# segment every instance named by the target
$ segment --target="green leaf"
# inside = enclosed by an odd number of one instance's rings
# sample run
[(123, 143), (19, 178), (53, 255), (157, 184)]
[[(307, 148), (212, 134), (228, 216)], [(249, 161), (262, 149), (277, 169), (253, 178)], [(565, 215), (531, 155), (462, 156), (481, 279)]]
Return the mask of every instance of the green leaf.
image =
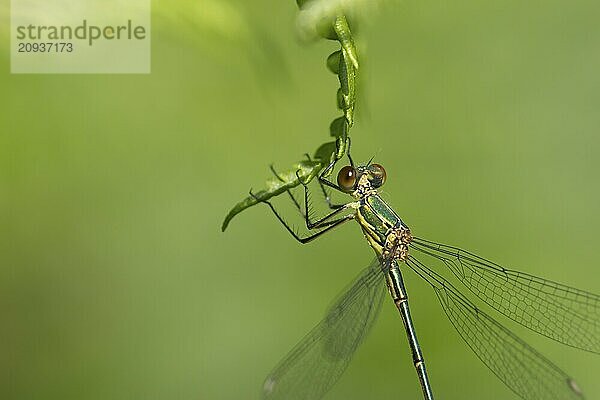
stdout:
[(253, 192), (254, 196), (248, 196), (234, 206), (226, 216), (222, 225), (222, 231), (225, 231), (232, 218), (244, 210), (259, 203), (281, 194), (301, 184), (296, 174), (297, 172), (303, 182), (308, 183), (318, 175), (322, 169), (326, 167), (336, 155), (336, 142), (329, 142), (320, 146), (315, 153), (312, 160), (307, 159), (294, 164), (290, 170), (278, 173), (279, 178), (275, 177), (267, 180), (265, 189)]
[(342, 49), (342, 61), (340, 64), (340, 70), (338, 76), (342, 93), (342, 99), (343, 101), (342, 108), (349, 125), (352, 126), (353, 122), (354, 107), (356, 99), (356, 90), (355, 86), (356, 76), (355, 69), (345, 49)]
[(341, 16), (336, 17), (333, 27), (342, 46), (349, 59), (352, 63), (354, 69), (359, 69), (358, 61), (358, 57), (355, 45), (348, 22), (344, 15), (339, 15)]
[(340, 137), (344, 137), (344, 139), (347, 135), (348, 124), (344, 117), (340, 117), (334, 120), (333, 120), (331, 124), (330, 125), (330, 135), (337, 138)]
[(319, 161), (323, 163), (328, 163), (332, 161), (332, 156), (336, 151), (336, 142), (327, 142), (322, 145), (318, 148), (314, 154), (314, 159)]
[(341, 54), (342, 54), (341, 50), (338, 50), (329, 55), (327, 59), (327, 66), (329, 70), (335, 74), (339, 74), (341, 58)]

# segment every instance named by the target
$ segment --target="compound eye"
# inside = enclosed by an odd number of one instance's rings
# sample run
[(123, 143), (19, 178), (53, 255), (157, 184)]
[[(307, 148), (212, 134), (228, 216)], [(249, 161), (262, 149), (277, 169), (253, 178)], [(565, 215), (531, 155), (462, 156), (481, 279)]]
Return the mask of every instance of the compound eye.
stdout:
[(356, 183), (356, 172), (354, 168), (350, 166), (344, 166), (339, 172), (337, 178), (338, 185), (343, 191), (347, 192), (351, 192), (354, 187)]
[(385, 182), (387, 176), (384, 167), (379, 164), (372, 164), (370, 168), (371, 172), (372, 175), (377, 184), (376, 187), (382, 186)]

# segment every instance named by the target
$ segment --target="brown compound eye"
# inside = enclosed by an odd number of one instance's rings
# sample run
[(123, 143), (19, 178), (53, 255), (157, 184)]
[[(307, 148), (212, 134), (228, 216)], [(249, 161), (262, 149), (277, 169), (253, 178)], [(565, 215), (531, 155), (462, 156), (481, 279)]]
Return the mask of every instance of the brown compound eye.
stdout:
[(379, 164), (372, 164), (369, 168), (371, 176), (372, 177), (371, 181), (374, 187), (378, 187), (382, 186), (385, 182), (387, 176), (384, 167)]
[(344, 166), (339, 172), (337, 178), (338, 185), (343, 191), (348, 192), (352, 191), (356, 183), (356, 172), (354, 168), (350, 166)]

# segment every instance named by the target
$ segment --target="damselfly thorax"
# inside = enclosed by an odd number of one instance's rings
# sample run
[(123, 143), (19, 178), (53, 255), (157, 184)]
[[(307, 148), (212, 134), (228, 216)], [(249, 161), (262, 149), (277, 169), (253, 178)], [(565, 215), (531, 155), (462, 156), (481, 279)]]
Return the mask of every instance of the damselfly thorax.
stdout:
[(338, 182), (343, 188), (343, 183), (352, 184), (352, 176), (356, 175), (354, 190), (350, 193), (357, 199), (355, 218), (360, 225), (366, 239), (377, 255), (385, 260), (398, 260), (403, 261), (407, 258), (409, 245), (412, 237), (409, 229), (398, 215), (380, 196), (376, 188), (384, 183), (386, 175), (385, 170), (378, 164), (374, 164), (351, 169), (342, 169), (338, 177)]

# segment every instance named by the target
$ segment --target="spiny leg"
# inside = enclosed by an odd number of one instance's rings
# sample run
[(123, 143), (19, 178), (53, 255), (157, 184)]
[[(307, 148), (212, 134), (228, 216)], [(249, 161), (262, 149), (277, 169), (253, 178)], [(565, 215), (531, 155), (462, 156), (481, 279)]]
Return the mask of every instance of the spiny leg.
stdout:
[(318, 224), (314, 225), (312, 229), (318, 229), (323, 228), (322, 230), (305, 237), (300, 237), (285, 221), (277, 211), (270, 201), (260, 199), (250, 191), (249, 194), (259, 202), (267, 204), (278, 220), (295, 239), (302, 244), (308, 243), (313, 240), (332, 229), (354, 218), (354, 214), (350, 214), (340, 218), (329, 221), (326, 220), (339, 212), (343, 209), (336, 210), (318, 221)]
[[(305, 220), (308, 229), (313, 229), (314, 226), (336, 214), (335, 213), (329, 214), (315, 222), (310, 222), (309, 204), (310, 204), (307, 185), (302, 180), (299, 174), (300, 169), (296, 171), (296, 176), (299, 182), (304, 186), (305, 196), (305, 211), (303, 211), (301, 206), (290, 189), (286, 190), (293, 203)], [(330, 198), (321, 182), (318, 182), (322, 190), (328, 205), (331, 210), (341, 210), (346, 204), (331, 204)], [(269, 167), (276, 178), (281, 182), (286, 182), (277, 172), (272, 164)], [(305, 155), (309, 161), (312, 161), (311, 156), (306, 152)]]
[[(335, 216), (347, 209), (352, 207), (355, 203), (348, 203), (342, 207), (331, 212), (313, 222), (306, 216), (305, 219), (306, 225), (309, 230), (320, 229), (330, 226), (347, 217), (352, 217), (349, 219), (354, 219), (354, 213), (334, 220), (330, 220)], [(249, 195), (258, 201), (268, 205), (276, 216), (284, 225), (287, 229), (292, 231), (291, 228), (275, 208), (270, 201), (261, 199), (254, 195), (250, 189)], [(299, 177), (301, 183), (305, 186), (305, 198), (308, 194), (307, 187)], [(308, 205), (304, 205), (306, 211), (305, 215), (308, 215)], [(296, 172), (297, 176), (298, 172)]]
[(331, 201), (331, 197), (329, 193), (327, 192), (325, 187), (321, 180), (322, 179), (318, 179), (319, 185), (321, 189), (323, 195), (330, 209), (338, 209), (344, 206), (344, 204), (333, 204)]
[(343, 204), (338, 207), (333, 208), (333, 211), (319, 219), (315, 221), (310, 221), (309, 205), (310, 201), (309, 196), (309, 190), (307, 184), (302, 179), (299, 174), (299, 169), (296, 173), (297, 178), (302, 185), (304, 189), (304, 197), (305, 209), (304, 213), (306, 226), (309, 229), (316, 229), (320, 228), (325, 221), (329, 220), (334, 216), (351, 207), (352, 203)]
[[(329, 186), (339, 191), (344, 192), (339, 186), (325, 178), (331, 171), (339, 159), (335, 159), (319, 174), (318, 179), (330, 207), (334, 211), (311, 223), (309, 216), (308, 200), (308, 188), (305, 182), (303, 182), (299, 175), (299, 171), (296, 171), (296, 175), (299, 181), (303, 186), (305, 191), (305, 210), (304, 214), (306, 225), (308, 229), (324, 229), (314, 234), (302, 238), (289, 226), (277, 211), (270, 201), (259, 199), (250, 190), (250, 195), (258, 201), (267, 204), (276, 217), (284, 226), (289, 233), (298, 241), (303, 244), (308, 242), (318, 237), (324, 233), (345, 222), (355, 218), (355, 214), (350, 214), (331, 221), (332, 217), (351, 207), (352, 203), (341, 205), (332, 205), (323, 185)], [(350, 139), (348, 136), (348, 148), (346, 153), (352, 166), (354, 166), (350, 153)], [(298, 202), (290, 191), (287, 190), (297, 208), (302, 212)], [(280, 181), (284, 181), (272, 167), (271, 170)], [(311, 160), (310, 156), (306, 153), (307, 159)]]
[[(299, 203), (296, 199), (291, 190), (287, 189), (286, 191), (290, 197), (295, 206), (303, 217), (305, 216), (302, 211), (302, 209)], [(280, 182), (285, 182), (285, 181), (278, 173), (274, 168), (273, 164), (272, 163), (269, 167), (272, 172), (275, 176)]]
[[(330, 194), (326, 191), (326, 189), (324, 185), (320, 179), (318, 179), (318, 182), (322, 193), (324, 198), (327, 203), (329, 208), (333, 210), (343, 207), (346, 204), (334, 204), (331, 202), (331, 198)], [(308, 153), (305, 153), (305, 157), (306, 156), (308, 160), (312, 162), (312, 159)], [(297, 203), (296, 200), (295, 203)]]
[[(331, 202), (331, 198), (330, 194), (326, 190), (324, 185), (319, 178), (318, 181), (319, 185), (325, 200), (327, 203), (329, 208), (333, 210), (341, 208), (345, 205), (343, 204), (334, 204)], [(304, 213), (300, 204), (293, 194), (291, 190), (287, 189), (286, 191), (290, 197), (294, 205), (298, 210), (303, 217), (306, 217), (307, 214)], [(281, 182), (285, 182), (285, 181), (274, 168), (272, 163), (269, 167), (274, 176)], [(305, 153), (306, 158), (310, 161), (312, 161), (312, 159), (308, 153)]]

